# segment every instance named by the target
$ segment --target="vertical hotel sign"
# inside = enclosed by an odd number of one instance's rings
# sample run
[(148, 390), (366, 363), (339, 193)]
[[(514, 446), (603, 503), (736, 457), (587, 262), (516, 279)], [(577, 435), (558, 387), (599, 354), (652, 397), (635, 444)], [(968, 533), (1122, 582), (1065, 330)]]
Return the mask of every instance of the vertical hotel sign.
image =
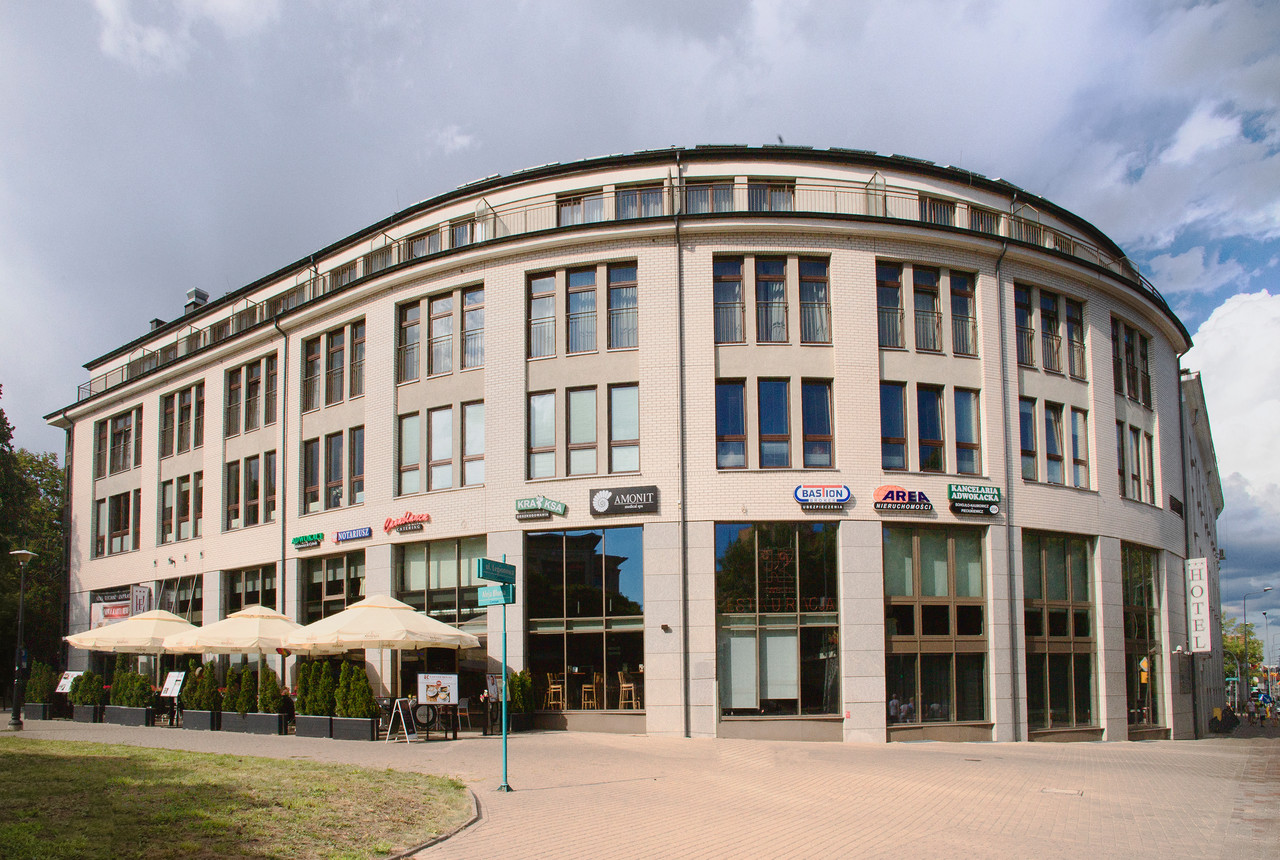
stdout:
[(1190, 650), (1193, 654), (1212, 651), (1209, 596), (1208, 561), (1205, 557), (1185, 560), (1188, 631)]

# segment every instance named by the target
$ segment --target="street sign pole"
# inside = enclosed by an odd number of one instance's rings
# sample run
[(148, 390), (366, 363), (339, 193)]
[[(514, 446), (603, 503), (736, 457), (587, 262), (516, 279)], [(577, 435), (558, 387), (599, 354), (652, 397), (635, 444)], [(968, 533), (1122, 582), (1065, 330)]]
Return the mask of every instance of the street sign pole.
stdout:
[(508, 792), (512, 791), (508, 781), (508, 702), (506, 605), (514, 602), (515, 578), (515, 567), (506, 563), (504, 553), (502, 562), (496, 562), (486, 558), (477, 559), (477, 578), (501, 584), (479, 588), (478, 601), (480, 606), (502, 605), (502, 683), (501, 692), (503, 780), (498, 790)]
[[(507, 680), (507, 605), (504, 601), (502, 605), (502, 725), (503, 732), (502, 741), (503, 776), (498, 791), (512, 792), (508, 779), (508, 703)], [(505, 563), (505, 553), (503, 559)]]

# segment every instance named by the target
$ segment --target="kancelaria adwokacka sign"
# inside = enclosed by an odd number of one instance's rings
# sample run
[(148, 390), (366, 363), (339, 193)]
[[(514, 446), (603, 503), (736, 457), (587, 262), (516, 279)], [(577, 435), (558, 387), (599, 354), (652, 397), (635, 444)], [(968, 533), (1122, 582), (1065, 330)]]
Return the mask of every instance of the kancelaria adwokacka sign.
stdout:
[(948, 498), (952, 513), (965, 515), (996, 516), (1000, 513), (1001, 492), (999, 488), (985, 485), (950, 484), (948, 488)]

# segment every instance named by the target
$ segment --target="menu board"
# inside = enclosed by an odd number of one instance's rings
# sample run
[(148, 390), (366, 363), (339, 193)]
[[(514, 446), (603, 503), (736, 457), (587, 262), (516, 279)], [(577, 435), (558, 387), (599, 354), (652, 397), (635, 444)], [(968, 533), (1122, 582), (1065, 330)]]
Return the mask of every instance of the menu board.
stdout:
[(74, 678), (84, 674), (80, 671), (67, 671), (62, 674), (54, 693), (69, 693), (72, 682)]
[(185, 675), (185, 671), (170, 671), (167, 675), (160, 695), (163, 697), (175, 697), (179, 695), (182, 687)]
[(418, 674), (418, 704), (435, 704), (452, 705), (458, 703), (458, 674)]

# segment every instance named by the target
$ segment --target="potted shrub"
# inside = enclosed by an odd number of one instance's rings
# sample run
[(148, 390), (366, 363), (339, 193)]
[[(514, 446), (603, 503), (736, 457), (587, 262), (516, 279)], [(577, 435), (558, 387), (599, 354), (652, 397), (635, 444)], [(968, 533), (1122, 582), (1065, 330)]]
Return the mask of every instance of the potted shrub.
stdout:
[(105, 708), (104, 721), (120, 725), (141, 726), (151, 726), (153, 717), (152, 692), (149, 680), (133, 669), (135, 658), (118, 655), (111, 687), (109, 704)]
[(193, 658), (185, 677), (180, 699), (183, 709), (182, 725), (184, 729), (203, 730), (216, 730), (220, 728), (221, 707), (222, 699), (217, 686), (215, 664), (211, 661), (198, 668)]
[(298, 694), (295, 706), (295, 735), (305, 737), (332, 737), (332, 705), (334, 694), (332, 672), (328, 663), (307, 662), (300, 664), (298, 672)]
[(226, 685), (223, 697), (224, 704), (222, 722), (222, 731), (249, 732), (247, 714), (257, 711), (256, 674), (247, 666), (243, 668), (233, 666), (228, 669)]
[(25, 689), (26, 700), (23, 706), (23, 717), (29, 720), (43, 720), (52, 719), (53, 697), (58, 677), (51, 667), (39, 661), (34, 661)]
[(533, 726), (533, 717), (536, 699), (534, 693), (532, 676), (527, 668), (518, 673), (510, 673), (508, 677), (508, 729), (513, 732), (530, 730)]
[(379, 711), (364, 667), (344, 662), (335, 699), (334, 717), (332, 721), (332, 736), (336, 739), (363, 740), (376, 740), (378, 736), (379, 720)]
[(73, 719), (78, 722), (102, 722), (102, 709), (107, 699), (101, 676), (94, 672), (87, 671), (75, 678), (72, 682), (69, 695), (73, 706)]
[(241, 696), (249, 695), (251, 701), (246, 704), (254, 709), (245, 711), (245, 727), (248, 732), (260, 734), (285, 734), (287, 730), (285, 715), (281, 710), (283, 699), (280, 691), (279, 678), (271, 667), (264, 663), (260, 671), (253, 676), (257, 678), (257, 684), (243, 683)]

